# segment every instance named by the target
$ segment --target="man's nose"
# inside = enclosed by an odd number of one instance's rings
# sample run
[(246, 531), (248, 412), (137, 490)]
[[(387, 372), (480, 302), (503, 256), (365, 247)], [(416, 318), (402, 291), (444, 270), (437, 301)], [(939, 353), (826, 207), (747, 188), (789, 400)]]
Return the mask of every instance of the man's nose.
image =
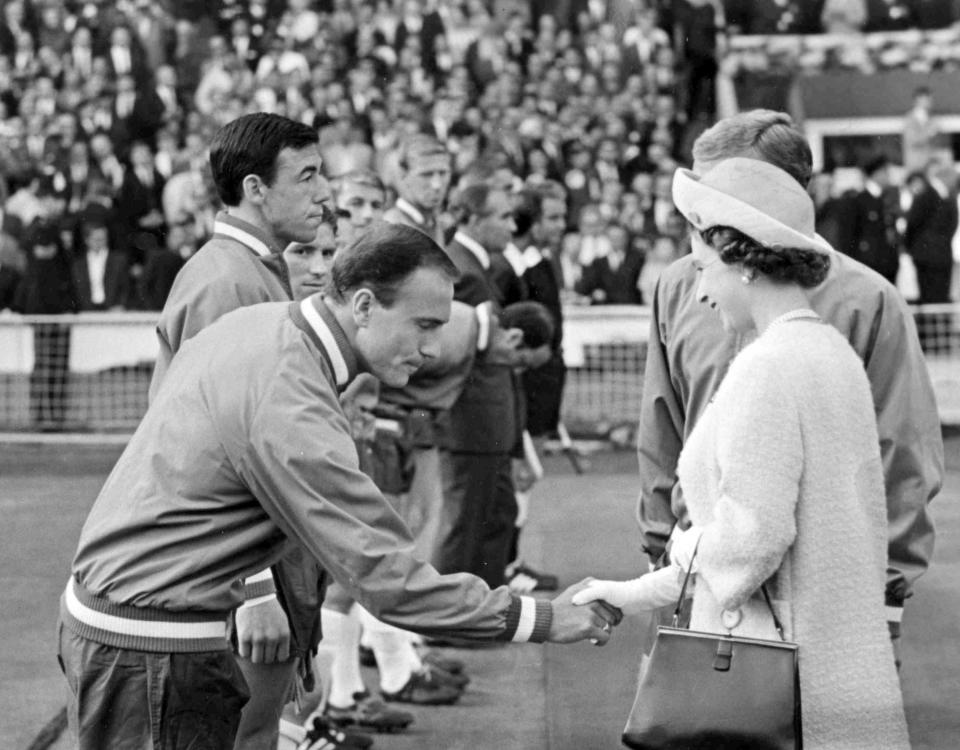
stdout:
[(421, 355), (429, 360), (439, 356), (441, 348), (441, 342), (439, 329), (426, 333), (421, 341), (419, 349)]

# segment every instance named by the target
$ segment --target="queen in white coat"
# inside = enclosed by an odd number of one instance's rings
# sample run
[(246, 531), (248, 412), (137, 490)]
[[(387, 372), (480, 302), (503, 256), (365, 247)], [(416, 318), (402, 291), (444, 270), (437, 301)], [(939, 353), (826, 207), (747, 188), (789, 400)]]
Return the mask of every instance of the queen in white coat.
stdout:
[(735, 635), (778, 638), (759, 587), (766, 582), (788, 640), (798, 642), (804, 748), (841, 750), (909, 747), (899, 682), (885, 618), (884, 593), (887, 547), (886, 506), (878, 435), (869, 384), (861, 361), (843, 336), (811, 310), (805, 291), (825, 277), (833, 250), (814, 231), (813, 204), (804, 190), (786, 172), (759, 160), (733, 157), (701, 176), (679, 169), (674, 182), (674, 201), (693, 227), (692, 248), (700, 269), (699, 300), (717, 310), (725, 325), (751, 340), (736, 357), (716, 394), (686, 442), (677, 470), (693, 526), (675, 537), (671, 555), (674, 569), (624, 582), (596, 581), (574, 601), (604, 599), (617, 606), (648, 608), (662, 604), (664, 589), (651, 586), (653, 575), (679, 589), (677, 568), (694, 567), (696, 582), (690, 627), (694, 630), (725, 633), (733, 622)]

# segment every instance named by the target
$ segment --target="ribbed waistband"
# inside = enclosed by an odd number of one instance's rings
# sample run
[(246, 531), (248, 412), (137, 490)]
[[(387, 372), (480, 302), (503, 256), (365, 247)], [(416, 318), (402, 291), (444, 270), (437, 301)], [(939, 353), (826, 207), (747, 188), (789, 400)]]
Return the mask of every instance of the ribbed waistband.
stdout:
[(191, 653), (229, 649), (227, 622), (229, 612), (175, 612), (151, 608), (117, 604), (89, 592), (72, 577), (60, 600), (61, 617), (65, 625), (78, 635), (104, 645), (133, 650), (166, 653)]

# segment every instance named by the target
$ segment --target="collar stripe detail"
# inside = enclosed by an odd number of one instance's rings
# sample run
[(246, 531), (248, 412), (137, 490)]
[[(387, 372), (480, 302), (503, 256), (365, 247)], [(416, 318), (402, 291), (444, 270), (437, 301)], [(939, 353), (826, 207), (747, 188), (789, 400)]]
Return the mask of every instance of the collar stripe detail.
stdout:
[(240, 242), (252, 249), (256, 254), (262, 257), (267, 256), (272, 254), (268, 245), (260, 239), (246, 231), (232, 224), (227, 223), (221, 219), (217, 219), (214, 224), (214, 233), (223, 235)]
[(350, 370), (334, 334), (326, 322), (308, 297), (300, 303), (300, 310), (304, 317), (319, 339), (327, 354), (333, 368), (337, 386), (342, 387), (348, 384), (351, 378)]
[(419, 225), (424, 225), (426, 221), (424, 214), (417, 209), (409, 202), (402, 198), (398, 198), (395, 202), (395, 207), (410, 218)]
[(462, 245), (474, 255), (484, 270), (488, 270), (490, 266), (490, 256), (486, 249), (475, 240), (462, 232), (457, 231), (453, 239)]

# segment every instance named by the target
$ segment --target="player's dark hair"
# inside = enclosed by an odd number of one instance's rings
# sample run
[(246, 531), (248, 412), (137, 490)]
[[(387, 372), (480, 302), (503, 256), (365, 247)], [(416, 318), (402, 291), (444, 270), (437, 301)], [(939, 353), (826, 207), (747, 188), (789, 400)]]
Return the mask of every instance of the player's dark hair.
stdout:
[(502, 312), (500, 316), (500, 324), (502, 328), (517, 328), (523, 332), (523, 346), (531, 348), (537, 348), (552, 342), (555, 328), (553, 317), (549, 310), (542, 304), (534, 301), (524, 301), (509, 305)]
[(226, 124), (215, 133), (211, 141), (209, 159), (213, 178), (220, 200), (227, 206), (238, 206), (242, 199), (244, 178), (252, 174), (258, 175), (267, 185), (272, 185), (276, 177), (278, 155), (284, 148), (301, 149), (319, 143), (318, 133), (308, 125), (272, 113), (255, 113), (242, 116)]

